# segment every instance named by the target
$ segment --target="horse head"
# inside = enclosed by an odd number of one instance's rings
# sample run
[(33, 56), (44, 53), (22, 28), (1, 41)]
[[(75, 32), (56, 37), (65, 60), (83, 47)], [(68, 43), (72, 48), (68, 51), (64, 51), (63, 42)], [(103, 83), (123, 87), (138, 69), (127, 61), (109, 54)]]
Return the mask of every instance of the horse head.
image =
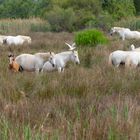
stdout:
[(112, 27), (114, 28), (111, 28), (110, 33), (111, 37), (116, 31), (116, 27)]
[(51, 55), (48, 60), (50, 63), (50, 65), (51, 63), (54, 68), (56, 65), (55, 59), (54, 56), (56, 55)]
[(16, 62), (15, 61), (15, 56), (11, 53), (10, 52), (8, 56), (9, 58), (9, 62), (10, 60), (9, 65), (9, 69), (11, 69), (15, 71), (16, 72), (20, 71), (21, 73), (23, 70), (23, 68)]
[(80, 64), (79, 56), (78, 55), (78, 51), (73, 50), (72, 52), (71, 59), (71, 60), (77, 64)]
[(7, 38), (4, 38), (3, 40), (3, 44), (7, 44)]

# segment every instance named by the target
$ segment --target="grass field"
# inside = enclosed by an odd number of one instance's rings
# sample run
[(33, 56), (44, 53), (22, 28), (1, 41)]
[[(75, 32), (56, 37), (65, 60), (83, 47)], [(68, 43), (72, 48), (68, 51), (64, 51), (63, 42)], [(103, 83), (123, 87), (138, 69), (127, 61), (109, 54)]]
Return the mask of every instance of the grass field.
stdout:
[[(65, 72), (60, 74), (57, 72), (38, 74), (25, 72), (21, 73), (14, 73), (8, 69), (8, 54), (11, 50), (16, 55), (23, 53), (32, 53), (44, 51), (54, 51), (55, 53), (67, 50), (67, 46), (64, 44), (65, 42), (72, 43), (74, 39), (74, 33), (68, 33), (64, 32), (60, 33), (42, 32), (25, 32), (24, 35), (28, 34), (31, 36), (33, 41), (31, 45), (23, 46), (12, 46), (10, 49), (6, 46), (1, 46), (0, 49), (0, 139), (3, 140), (131, 140), (136, 140), (140, 139), (140, 69), (133, 69), (115, 68), (109, 67), (107, 62), (109, 53), (114, 50), (121, 49), (127, 50), (131, 42), (123, 42), (116, 37), (110, 38), (110, 42), (107, 46), (100, 45), (95, 48), (83, 47), (77, 46), (81, 63), (79, 66), (69, 63), (65, 70)], [(138, 45), (140, 42), (135, 41), (134, 44)]]

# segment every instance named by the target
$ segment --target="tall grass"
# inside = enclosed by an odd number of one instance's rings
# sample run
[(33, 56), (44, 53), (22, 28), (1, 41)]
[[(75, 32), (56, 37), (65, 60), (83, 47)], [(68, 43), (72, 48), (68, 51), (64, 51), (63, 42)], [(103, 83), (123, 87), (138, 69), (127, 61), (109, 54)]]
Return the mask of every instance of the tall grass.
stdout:
[(0, 34), (15, 34), (19, 33), (17, 34), (22, 33), (22, 34), (29, 33), (31, 31), (35, 31), (35, 32), (39, 31), (43, 32), (41, 31), (45, 32), (48, 31), (50, 27), (48, 23), (47, 22), (42, 20), (42, 19), (37, 18), (34, 18), (30, 19), (1, 19), (0, 22)]
[[(112, 40), (112, 44), (99, 46), (97, 47), (77, 48), (79, 52), (79, 57), (81, 62), (79, 66), (74, 65), (73, 63), (69, 63), (66, 67), (65, 72), (60, 74), (58, 72), (46, 73), (41, 73), (37, 75), (34, 73), (22, 72), (24, 73), (14, 73), (8, 69), (8, 59), (7, 55), (9, 51), (8, 47), (4, 46), (1, 46), (0, 51), (0, 106), (0, 139), (5, 140), (55, 140), (53, 139), (70, 140), (76, 139), (85, 140), (116, 140), (120, 139), (124, 140), (135, 139), (139, 139), (140, 121), (140, 103), (139, 105), (140, 97), (139, 95), (140, 91), (139, 85), (140, 81), (140, 76), (139, 69), (134, 69), (114, 68), (107, 65), (108, 56), (111, 51), (118, 49), (122, 49), (121, 47), (122, 41), (118, 41)], [(68, 49), (64, 42), (72, 43), (74, 39), (74, 34), (66, 33), (52, 33), (30, 32), (33, 41), (30, 46), (12, 46), (11, 48), (16, 55), (23, 53), (32, 53), (44, 51), (53, 51), (56, 53), (68, 50)]]

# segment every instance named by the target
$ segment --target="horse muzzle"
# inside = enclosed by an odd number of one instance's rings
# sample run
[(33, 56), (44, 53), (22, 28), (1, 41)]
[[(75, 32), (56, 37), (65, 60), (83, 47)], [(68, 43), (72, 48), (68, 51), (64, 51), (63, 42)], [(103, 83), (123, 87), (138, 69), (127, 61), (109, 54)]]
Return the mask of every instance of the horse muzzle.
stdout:
[(80, 62), (76, 62), (77, 65), (81, 63)]

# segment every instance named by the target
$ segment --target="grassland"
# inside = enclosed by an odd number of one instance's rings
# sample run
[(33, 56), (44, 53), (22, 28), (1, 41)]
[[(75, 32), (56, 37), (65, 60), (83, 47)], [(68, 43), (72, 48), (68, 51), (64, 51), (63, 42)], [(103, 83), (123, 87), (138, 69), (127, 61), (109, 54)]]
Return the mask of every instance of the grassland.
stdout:
[[(45, 51), (54, 51), (55, 53), (67, 50), (67, 46), (64, 44), (65, 42), (72, 43), (74, 39), (74, 33), (69, 33), (33, 32), (25, 31), (23, 27), (25, 36), (27, 34), (32, 37), (33, 43), (28, 46), (13, 46), (9, 48), (6, 46), (0, 46), (0, 139), (3, 140), (131, 140), (139, 140), (140, 136), (140, 78), (140, 69), (134, 69), (114, 68), (108, 66), (107, 62), (109, 53), (114, 50), (119, 49), (127, 50), (129, 45), (133, 42), (123, 42), (116, 37), (112, 38), (109, 37), (110, 42), (107, 46), (100, 45), (95, 48), (83, 47), (77, 46), (81, 63), (79, 66), (69, 63), (64, 73), (58, 74), (58, 72), (38, 74), (25, 72), (21, 73), (14, 73), (8, 69), (8, 54), (10, 50), (17, 55), (23, 53), (31, 53)], [(9, 33), (19, 34), (21, 32), (12, 30)], [(134, 44), (138, 45), (140, 42), (135, 41)]]

